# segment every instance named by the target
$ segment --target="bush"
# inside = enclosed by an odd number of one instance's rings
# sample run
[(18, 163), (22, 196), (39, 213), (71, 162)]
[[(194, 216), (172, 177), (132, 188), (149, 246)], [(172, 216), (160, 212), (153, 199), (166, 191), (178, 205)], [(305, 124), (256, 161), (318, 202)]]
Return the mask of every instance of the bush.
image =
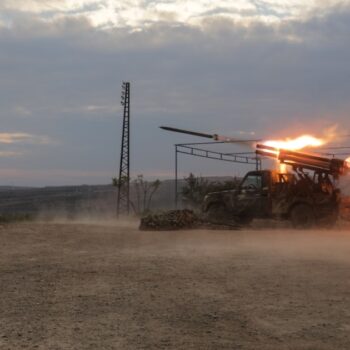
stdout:
[(235, 177), (231, 180), (219, 181), (211, 181), (202, 177), (197, 177), (193, 174), (191, 172), (185, 180), (185, 185), (182, 189), (182, 194), (184, 202), (190, 206), (194, 208), (200, 207), (204, 199), (205, 195), (211, 192), (215, 192), (220, 191), (236, 189), (241, 181)]
[(0, 214), (0, 223), (12, 223), (19, 222), (30, 221), (34, 220), (34, 219), (33, 215), (24, 213), (13, 213), (9, 214)]

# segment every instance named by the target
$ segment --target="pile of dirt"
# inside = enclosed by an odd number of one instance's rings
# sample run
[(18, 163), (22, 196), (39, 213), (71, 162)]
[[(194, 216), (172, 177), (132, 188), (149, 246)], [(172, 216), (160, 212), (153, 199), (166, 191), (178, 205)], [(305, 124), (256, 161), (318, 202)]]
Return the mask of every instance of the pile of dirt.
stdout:
[(224, 223), (220, 224), (218, 223), (210, 222), (206, 219), (196, 214), (191, 210), (187, 209), (181, 210), (173, 210), (160, 213), (155, 213), (144, 216), (141, 220), (139, 228), (142, 231), (158, 231), (163, 230), (163, 231), (200, 228), (202, 229), (219, 230), (237, 230), (242, 228), (241, 226), (235, 223)]
[(161, 230), (169, 230), (188, 229), (198, 227), (201, 223), (200, 218), (191, 210), (186, 209), (182, 210), (173, 210), (161, 213), (151, 214), (144, 216), (141, 220), (140, 226), (140, 230), (148, 231)]

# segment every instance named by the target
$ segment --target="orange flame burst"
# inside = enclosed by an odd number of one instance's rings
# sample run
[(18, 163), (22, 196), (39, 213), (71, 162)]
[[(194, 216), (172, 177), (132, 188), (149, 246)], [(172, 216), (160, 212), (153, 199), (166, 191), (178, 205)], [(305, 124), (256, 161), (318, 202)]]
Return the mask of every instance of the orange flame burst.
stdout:
[[(278, 155), (280, 149), (282, 149), (294, 151), (312, 147), (319, 147), (327, 143), (327, 140), (326, 140), (309, 135), (303, 135), (294, 139), (278, 140), (269, 140), (262, 143), (267, 146), (275, 148), (277, 150), (269, 150), (268, 152)], [(287, 173), (287, 168), (286, 164), (279, 163), (279, 173)], [(350, 162), (350, 157), (349, 160)]]
[(325, 140), (308, 135), (304, 135), (294, 139), (278, 140), (272, 140), (266, 141), (265, 140), (264, 145), (271, 147), (278, 148), (276, 149), (296, 150), (300, 150), (304, 148), (311, 147), (319, 147), (325, 144), (326, 142)]
[(345, 161), (348, 168), (350, 169), (350, 157), (345, 160)]

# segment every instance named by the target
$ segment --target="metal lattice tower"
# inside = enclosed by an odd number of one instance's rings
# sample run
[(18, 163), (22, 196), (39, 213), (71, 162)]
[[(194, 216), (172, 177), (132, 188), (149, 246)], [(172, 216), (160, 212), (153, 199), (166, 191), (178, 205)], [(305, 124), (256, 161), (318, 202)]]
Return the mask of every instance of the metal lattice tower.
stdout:
[(120, 165), (118, 183), (117, 213), (117, 217), (121, 214), (130, 214), (130, 82), (123, 82), (122, 88), (121, 103), (124, 108), (123, 117), (122, 137), (121, 148)]

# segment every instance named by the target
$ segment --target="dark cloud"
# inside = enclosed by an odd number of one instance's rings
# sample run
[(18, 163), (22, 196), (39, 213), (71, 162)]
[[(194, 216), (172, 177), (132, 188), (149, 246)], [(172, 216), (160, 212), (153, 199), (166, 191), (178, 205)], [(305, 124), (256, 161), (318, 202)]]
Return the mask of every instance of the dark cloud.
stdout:
[[(126, 29), (98, 31), (84, 18), (58, 20), (51, 22), (28, 16), (10, 29), (0, 29), (0, 105), (1, 132), (20, 132), (46, 136), (58, 142), (51, 145), (34, 145), (26, 149), (26, 157), (2, 159), (2, 167), (24, 171), (52, 171), (50, 179), (38, 178), (29, 180), (34, 184), (80, 182), (78, 177), (69, 177), (68, 171), (92, 173), (91, 182), (108, 182), (116, 170), (120, 139), (121, 111), (119, 107), (120, 84), (124, 80), (130, 80), (132, 84), (133, 168), (136, 173), (169, 173), (172, 168), (172, 144), (193, 139), (161, 132), (157, 127), (163, 124), (233, 135), (241, 131), (256, 131), (258, 136), (284, 135), (304, 131), (319, 133), (332, 124), (338, 124), (343, 131), (349, 128), (350, 52), (348, 41), (350, 30), (350, 12), (347, 7), (335, 8), (326, 15), (301, 22), (292, 21), (273, 26), (257, 24), (244, 27), (224, 18), (205, 19), (201, 28), (182, 25), (155, 24), (144, 30), (131, 32)], [(230, 171), (228, 167), (217, 168), (217, 164), (204, 162), (197, 166), (204, 173), (221, 173)], [(194, 170), (184, 161), (184, 171)], [(4, 183), (10, 182), (4, 174), (0, 179)], [(22, 184), (29, 184), (24, 176)]]

